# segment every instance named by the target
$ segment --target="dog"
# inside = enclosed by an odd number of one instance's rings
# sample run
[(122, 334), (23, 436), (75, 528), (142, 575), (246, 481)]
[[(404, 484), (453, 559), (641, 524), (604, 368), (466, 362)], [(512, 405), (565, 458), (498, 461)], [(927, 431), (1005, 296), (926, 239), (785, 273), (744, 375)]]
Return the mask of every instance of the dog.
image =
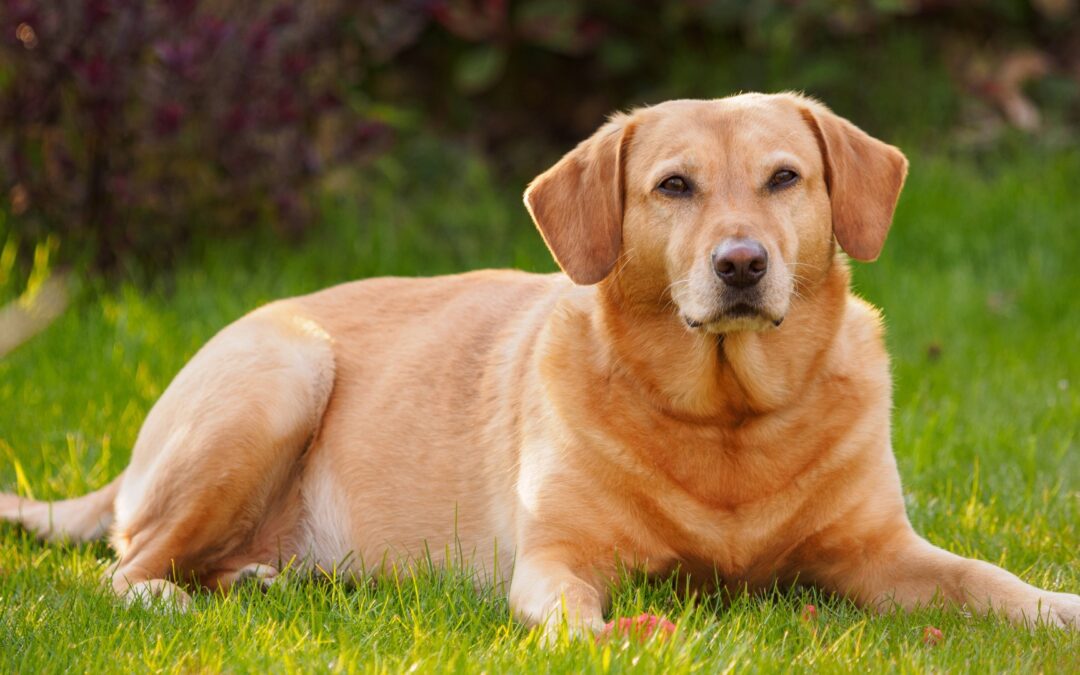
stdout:
[(678, 574), (712, 589), (762, 589), (788, 583), (813, 584), (871, 609), (912, 608), (942, 599), (976, 613), (997, 612), (1020, 624), (1080, 625), (1080, 596), (1035, 588), (1001, 568), (940, 550), (917, 535), (909, 524), (890, 440), (891, 381), (879, 313), (850, 292), (847, 256), (868, 262), (880, 255), (907, 172), (906, 157), (811, 99), (797, 94), (745, 94), (715, 101), (677, 100), (616, 115), (527, 187), (525, 204), (563, 273), (543, 275), (494, 270), (423, 279), (382, 278), (355, 282), (263, 306), (220, 331), (181, 370), (145, 419), (126, 470), (108, 486), (80, 498), (50, 504), (4, 495), (0, 515), (48, 539), (90, 540), (108, 534), (119, 558), (107, 577), (116, 593), (131, 600), (189, 602), (183, 583), (223, 590), (246, 578), (270, 584), (284, 561), (373, 575), (429, 555), (435, 564), (467, 561), (481, 581), (499, 582), (517, 619), (548, 632), (565, 624), (577, 635), (601, 629), (612, 583), (626, 567), (652, 575)]

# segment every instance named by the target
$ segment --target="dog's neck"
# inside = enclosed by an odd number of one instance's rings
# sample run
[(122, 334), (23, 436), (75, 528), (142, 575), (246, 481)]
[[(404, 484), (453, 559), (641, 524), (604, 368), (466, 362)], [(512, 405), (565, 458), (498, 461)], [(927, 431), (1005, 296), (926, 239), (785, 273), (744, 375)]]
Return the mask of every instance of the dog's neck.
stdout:
[(668, 302), (630, 303), (616, 276), (608, 279), (596, 288), (601, 311), (597, 314), (595, 329), (606, 333), (608, 368), (628, 386), (637, 386), (652, 403), (675, 416), (737, 424), (749, 418), (781, 409), (793, 402), (826, 363), (824, 357), (842, 322), (850, 276), (846, 260), (838, 255), (818, 283), (806, 288), (799, 288), (781, 328), (760, 332), (743, 331), (720, 335), (689, 330)]

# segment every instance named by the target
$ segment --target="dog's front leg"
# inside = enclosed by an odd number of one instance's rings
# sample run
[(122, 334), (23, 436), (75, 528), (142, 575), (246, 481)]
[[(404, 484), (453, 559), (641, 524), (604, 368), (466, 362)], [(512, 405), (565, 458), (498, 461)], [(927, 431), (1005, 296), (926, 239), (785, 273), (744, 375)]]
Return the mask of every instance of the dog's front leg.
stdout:
[(527, 626), (542, 626), (545, 644), (553, 644), (564, 621), (571, 636), (588, 636), (601, 630), (604, 626), (603, 607), (606, 601), (606, 590), (601, 590), (595, 582), (591, 582), (574, 573), (567, 564), (551, 557), (523, 555), (516, 560), (509, 596), (510, 607), (515, 617)]
[[(1028, 584), (1005, 570), (986, 562), (962, 557), (933, 546), (918, 535), (904, 522), (892, 532), (876, 539), (867, 538), (852, 547), (850, 540), (847, 548), (854, 555), (839, 555), (840, 549), (833, 549), (833, 563), (821, 568), (823, 585), (883, 612), (895, 605), (908, 609), (927, 605), (939, 598), (963, 607), (977, 614), (998, 613), (1019, 624), (1030, 626), (1041, 623), (1080, 630), (1080, 595), (1047, 591)], [(867, 541), (874, 541), (874, 545), (865, 545)]]

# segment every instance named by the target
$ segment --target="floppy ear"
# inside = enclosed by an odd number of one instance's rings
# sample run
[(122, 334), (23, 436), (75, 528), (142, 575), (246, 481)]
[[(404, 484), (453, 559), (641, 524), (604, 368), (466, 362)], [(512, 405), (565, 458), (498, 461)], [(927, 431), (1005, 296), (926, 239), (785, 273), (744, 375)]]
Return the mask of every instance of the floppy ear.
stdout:
[(834, 114), (824, 106), (808, 99), (801, 99), (803, 116), (815, 131), (825, 164), (825, 179), (831, 202), (834, 234), (839, 244), (851, 257), (865, 261), (875, 260), (880, 253), (891, 224), (896, 204), (907, 173), (908, 161), (899, 149), (870, 136), (848, 121)]
[(622, 164), (632, 131), (628, 116), (619, 115), (607, 123), (553, 166), (533, 180), (525, 191), (524, 200), (527, 208), (559, 266), (576, 284), (589, 285), (603, 280), (615, 265), (621, 248), (624, 193)]

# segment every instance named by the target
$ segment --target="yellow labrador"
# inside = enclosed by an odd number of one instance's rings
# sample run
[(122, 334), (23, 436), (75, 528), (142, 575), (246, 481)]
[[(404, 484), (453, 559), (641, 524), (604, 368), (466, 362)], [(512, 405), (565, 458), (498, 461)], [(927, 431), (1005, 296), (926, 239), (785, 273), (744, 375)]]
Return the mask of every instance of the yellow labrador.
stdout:
[(166, 594), (186, 603), (180, 580), (222, 589), (249, 575), (269, 580), (283, 561), (372, 572), (428, 554), (438, 563), (460, 555), (484, 577), (508, 579), (511, 609), (523, 622), (551, 627), (564, 618), (577, 630), (598, 629), (618, 565), (754, 589), (799, 579), (875, 608), (912, 607), (940, 597), (978, 612), (997, 611), (1016, 621), (1077, 626), (1080, 596), (1041, 590), (990, 564), (957, 556), (926, 543), (909, 526), (890, 440), (890, 377), (879, 314), (851, 293), (845, 256), (871, 261), (882, 248), (908, 166), (903, 154), (801, 95), (747, 95), (709, 101), (673, 101), (614, 117), (529, 186), (525, 203), (565, 275), (490, 271), (427, 279), (371, 279), (269, 304), (220, 331), (180, 372), (145, 420), (126, 471), (100, 492), (54, 505), (0, 496), (0, 514), (48, 538), (90, 539), (108, 533), (120, 556), (110, 582), (117, 593), (139, 598)]

